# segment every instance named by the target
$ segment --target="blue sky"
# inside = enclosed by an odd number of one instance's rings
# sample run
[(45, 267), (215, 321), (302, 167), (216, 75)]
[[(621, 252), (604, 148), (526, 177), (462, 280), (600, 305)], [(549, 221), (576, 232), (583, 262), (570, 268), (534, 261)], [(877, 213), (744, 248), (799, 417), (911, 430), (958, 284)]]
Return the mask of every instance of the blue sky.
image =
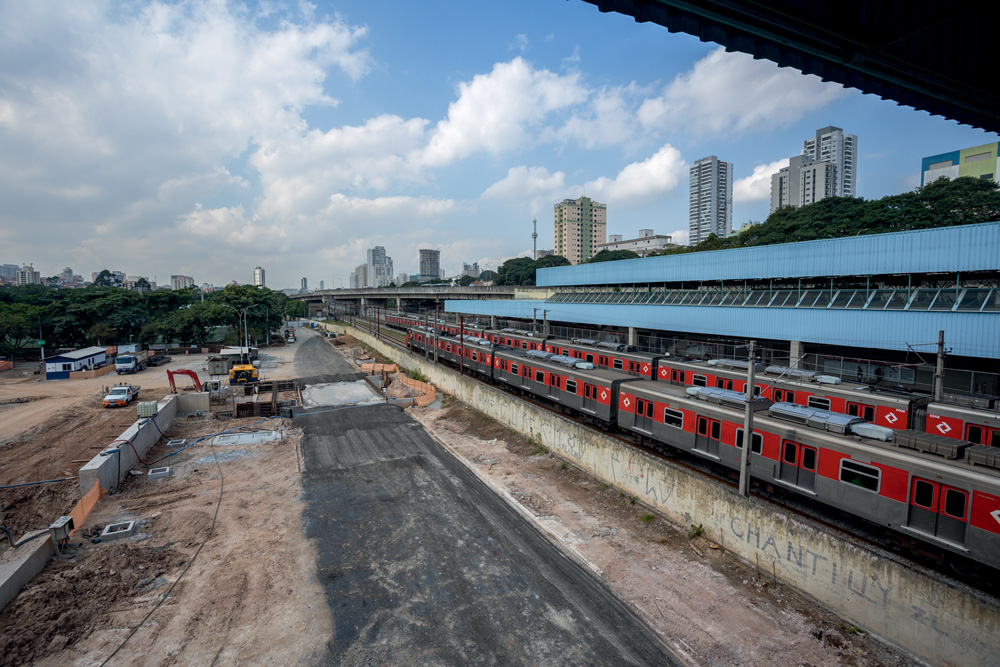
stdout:
[(441, 248), (443, 269), (455, 274), (466, 261), (493, 269), (510, 257), (531, 253), (531, 218), (538, 218), (539, 248), (552, 248), (552, 205), (585, 194), (608, 205), (608, 233), (632, 238), (641, 227), (686, 240), (688, 165), (710, 154), (735, 164), (734, 226), (767, 217), (770, 175), (819, 128), (832, 124), (859, 136), (858, 195), (871, 199), (915, 188), (923, 156), (995, 141), (997, 136), (737, 54), (574, 0), (264, 2), (76, 3), (0, 0), (0, 263), (32, 263), (47, 276), (69, 266), (86, 276), (105, 267), (168, 282), (170, 273), (190, 274), (199, 283), (250, 282), (254, 265), (264, 266), (270, 288), (297, 287), (301, 277), (339, 287), (374, 244), (385, 246), (397, 272), (416, 272), (418, 247)]

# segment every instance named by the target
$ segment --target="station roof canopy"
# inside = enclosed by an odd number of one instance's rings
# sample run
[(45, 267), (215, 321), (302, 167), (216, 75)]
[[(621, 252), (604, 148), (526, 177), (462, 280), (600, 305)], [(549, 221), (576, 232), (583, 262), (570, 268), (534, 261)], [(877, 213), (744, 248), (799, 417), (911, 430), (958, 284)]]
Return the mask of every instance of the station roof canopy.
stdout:
[(723, 46), (729, 51), (741, 52), (832, 81), (924, 111), (993, 132), (1000, 132), (1000, 91), (996, 75), (996, 7), (990, 3), (884, 0), (876, 2), (835, 2), (828, 0), (759, 0), (752, 2), (732, 0), (585, 0), (604, 12), (616, 12), (634, 17), (637, 22), (654, 22), (673, 32), (683, 32)]

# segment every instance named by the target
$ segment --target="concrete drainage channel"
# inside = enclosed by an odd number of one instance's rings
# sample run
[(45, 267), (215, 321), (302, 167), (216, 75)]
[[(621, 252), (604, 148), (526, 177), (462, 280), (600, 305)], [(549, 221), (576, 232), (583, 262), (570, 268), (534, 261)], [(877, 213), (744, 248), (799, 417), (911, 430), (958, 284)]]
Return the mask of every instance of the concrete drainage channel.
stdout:
[[(420, 371), (438, 389), (548, 448), (550, 452), (603, 482), (637, 498), (681, 526), (700, 524), (705, 535), (747, 564), (769, 570), (785, 584), (814, 599), (851, 622), (933, 664), (1000, 665), (1000, 601), (937, 574), (919, 569), (889, 554), (876, 552), (846, 535), (832, 535), (829, 529), (777, 510), (773, 505), (755, 497), (744, 499), (725, 486), (637, 450), (569, 420), (526, 403), (506, 393), (387, 344), (362, 331), (353, 329), (348, 333), (382, 355)], [(347, 333), (347, 326), (327, 327), (339, 333)]]

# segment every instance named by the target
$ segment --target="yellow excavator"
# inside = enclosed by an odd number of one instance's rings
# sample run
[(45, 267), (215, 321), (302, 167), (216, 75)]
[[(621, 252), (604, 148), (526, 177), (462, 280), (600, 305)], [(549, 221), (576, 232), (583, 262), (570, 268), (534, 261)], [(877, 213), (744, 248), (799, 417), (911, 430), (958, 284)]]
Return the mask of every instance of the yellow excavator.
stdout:
[(232, 366), (229, 372), (229, 385), (250, 384), (259, 383), (259, 370), (252, 365), (248, 355), (241, 355), (240, 362)]

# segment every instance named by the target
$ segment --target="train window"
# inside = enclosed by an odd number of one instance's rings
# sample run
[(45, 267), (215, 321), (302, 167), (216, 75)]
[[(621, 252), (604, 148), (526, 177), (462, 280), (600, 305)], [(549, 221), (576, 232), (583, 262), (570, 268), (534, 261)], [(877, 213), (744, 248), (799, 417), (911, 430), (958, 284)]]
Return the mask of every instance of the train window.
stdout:
[(648, 418), (652, 418), (653, 416), (654, 402), (646, 402), (645, 416)]
[(807, 401), (807, 406), (825, 410), (830, 410), (831, 402), (829, 399), (814, 396), (810, 396)]
[(510, 363), (510, 373), (513, 375), (519, 375), (519, 368), (518, 364), (514, 363)]
[(719, 440), (721, 436), (721, 423), (716, 420), (712, 420), (711, 425), (711, 433), (709, 437), (714, 440)]
[(794, 403), (795, 395), (794, 391), (787, 390), (785, 393), (785, 402)]
[(858, 416), (859, 408), (858, 404), (854, 403), (848, 403), (847, 410), (847, 414), (850, 416)]
[(841, 459), (840, 481), (860, 487), (870, 491), (878, 492), (881, 472), (878, 468), (860, 463), (847, 459)]
[(535, 374), (535, 381), (540, 383), (544, 383), (544, 372), (536, 369)]
[(472, 351), (470, 355), (471, 360), (477, 362), (478, 362), (478, 352), (476, 351)]
[(621, 370), (623, 366), (622, 360), (618, 359), (614, 359), (613, 362), (613, 368), (619, 370)]
[(698, 417), (697, 426), (697, 430), (698, 434), (703, 436), (707, 436), (708, 432), (708, 419), (704, 417)]
[(914, 482), (912, 503), (918, 506), (930, 509), (934, 508), (935, 485), (930, 482), (918, 479)]
[(637, 399), (636, 404), (636, 416), (643, 416), (646, 403), (643, 399)]
[(982, 426), (971, 424), (967, 426), (966, 436), (966, 440), (975, 444), (983, 444), (983, 440), (984, 430)]
[(722, 378), (717, 378), (716, 383), (716, 387), (719, 388), (725, 388), (725, 380)]
[(804, 446), (802, 447), (801, 462), (801, 467), (806, 470), (815, 471), (816, 469), (817, 455), (817, 450), (811, 447)]
[(683, 428), (683, 423), (684, 417), (682, 412), (668, 408), (664, 408), (664, 424), (678, 428)]
[(1000, 429), (996, 429), (991, 432), (990, 437), (990, 445), (996, 447), (1000, 447)]
[(707, 378), (703, 375), (698, 375), (696, 374), (692, 376), (692, 385), (694, 386), (707, 387)]
[[(763, 438), (760, 433), (754, 432), (752, 435), (752, 441), (751, 452), (759, 455), (762, 451), (762, 446)], [(744, 429), (737, 429), (736, 434), (735, 445), (738, 449), (743, 447), (744, 433)]]
[(575, 395), (577, 391), (577, 382), (574, 380), (569, 380), (569, 378), (566, 382), (566, 390), (567, 392)]
[(965, 520), (965, 515), (967, 500), (967, 496), (965, 492), (955, 489), (949, 488), (945, 490), (944, 499), (944, 514), (961, 520)]
[(586, 361), (592, 363), (594, 362), (594, 355), (590, 354), (587, 354), (586, 357)]
[(863, 405), (862, 408), (862, 418), (866, 421), (873, 423), (875, 422), (875, 409), (873, 406)]
[(798, 443), (787, 441), (783, 445), (783, 453), (782, 458), (783, 462), (795, 465), (797, 458), (797, 451)]
[(672, 381), (676, 382), (685, 383), (685, 373), (682, 371), (672, 370), (671, 377)]

